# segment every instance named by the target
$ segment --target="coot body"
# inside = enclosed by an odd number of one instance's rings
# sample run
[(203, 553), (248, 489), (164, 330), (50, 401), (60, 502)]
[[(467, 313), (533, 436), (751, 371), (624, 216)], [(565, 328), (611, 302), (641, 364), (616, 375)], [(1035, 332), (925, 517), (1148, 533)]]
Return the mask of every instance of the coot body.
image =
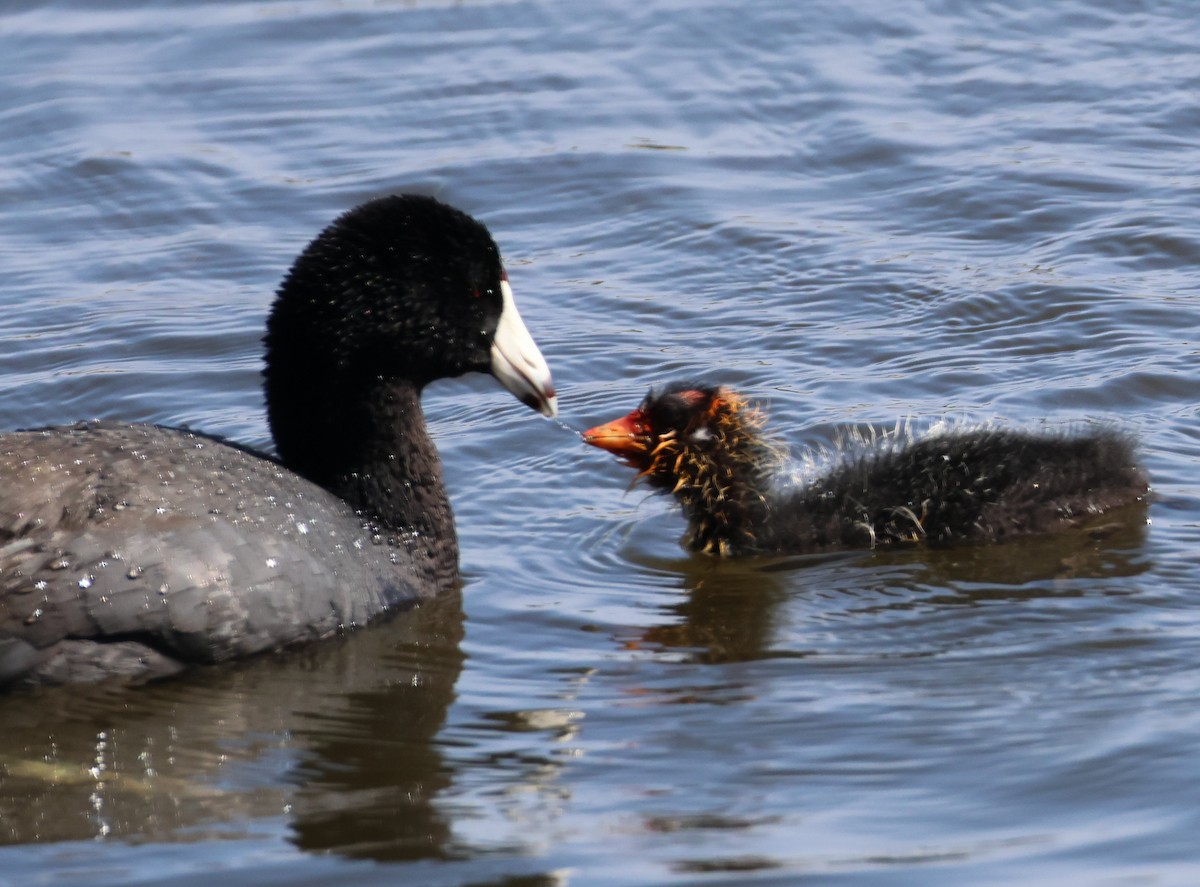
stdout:
[(282, 283), (268, 319), (265, 389), (278, 458), (185, 429), (103, 422), (0, 434), (0, 684), (88, 681), (112, 676), (147, 677), (321, 638), (430, 597), (458, 582), (458, 544), (439, 462), (420, 409), (420, 391), (430, 381), (471, 371), (490, 372), (521, 400), (546, 415), (556, 414), (556, 397), (545, 362), (517, 313), (496, 246), (485, 227), (469, 216), (426, 196), (394, 195), (366, 203), (337, 219), (306, 248)]

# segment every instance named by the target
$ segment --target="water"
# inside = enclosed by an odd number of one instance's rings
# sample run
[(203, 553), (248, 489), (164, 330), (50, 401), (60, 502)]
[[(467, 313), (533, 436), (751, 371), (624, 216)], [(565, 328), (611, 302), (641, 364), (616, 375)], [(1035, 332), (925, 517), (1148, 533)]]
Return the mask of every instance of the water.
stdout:
[(627, 3), (149, 2), (112, 7), (74, 1), (10, 7), (0, 14), (0, 111), (1, 425), (10, 428), (102, 416), (188, 425), (267, 446), (258, 377), (262, 324), (272, 290), (296, 251), (337, 213), (368, 197), (405, 188), (436, 194), (485, 220), (503, 248), (522, 313), (556, 373), (565, 423), (578, 430), (632, 409), (650, 383), (697, 375), (734, 384), (764, 403), (797, 447), (829, 444), (843, 426), (959, 418), (1054, 426), (1101, 418), (1137, 433), (1156, 494), (1148, 517), (1101, 541), (1069, 536), (995, 548), (720, 564), (681, 551), (682, 522), (665, 501), (627, 490), (629, 471), (516, 404), (487, 378), (439, 382), (426, 397), (462, 533), (465, 591), (402, 621), (295, 654), (218, 668), (140, 690), (69, 688), (0, 700), (0, 884), (491, 884), (1193, 884), (1199, 881), (1200, 613), (1196, 603), (1200, 370), (1195, 270), (1200, 252), (1200, 32), (1187, 2)]

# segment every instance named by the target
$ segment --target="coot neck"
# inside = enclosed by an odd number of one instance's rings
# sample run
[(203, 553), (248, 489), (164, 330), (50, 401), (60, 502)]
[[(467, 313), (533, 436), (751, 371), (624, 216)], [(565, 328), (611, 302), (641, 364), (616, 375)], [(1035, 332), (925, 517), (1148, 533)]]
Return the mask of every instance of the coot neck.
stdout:
[(345, 500), (379, 533), (415, 551), (427, 552), (437, 574), (445, 578), (458, 575), (458, 548), (454, 520), (444, 483), (440, 458), (425, 425), (418, 386), (410, 381), (378, 378), (342, 389), (353, 392), (353, 399), (310, 404), (301, 421), (286, 422), (276, 401), (272, 425), (283, 464)]

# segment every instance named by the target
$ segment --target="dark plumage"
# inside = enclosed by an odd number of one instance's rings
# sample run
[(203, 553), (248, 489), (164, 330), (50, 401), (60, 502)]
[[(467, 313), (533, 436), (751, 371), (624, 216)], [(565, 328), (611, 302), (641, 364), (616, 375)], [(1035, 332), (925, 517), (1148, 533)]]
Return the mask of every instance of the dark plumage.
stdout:
[(1075, 434), (1039, 434), (1003, 429), (977, 429), (935, 434), (907, 444), (886, 443), (849, 454), (827, 474), (796, 486), (778, 475), (784, 463), (783, 447), (762, 434), (763, 417), (727, 388), (677, 382), (647, 396), (639, 408), (623, 418), (585, 432), (585, 441), (623, 457), (652, 488), (675, 495), (689, 524), (684, 542), (689, 548), (727, 556), (756, 553), (799, 553), (902, 544), (998, 541), (1022, 535), (1059, 531), (1146, 496), (1147, 479), (1136, 464), (1131, 440), (1112, 429)]
[(338, 218), (304, 250), (281, 285), (267, 324), (265, 390), (279, 459), (188, 430), (107, 422), (0, 434), (0, 683), (91, 680), (113, 674), (146, 676), (170, 672), (188, 663), (219, 661), (326, 636), (436, 594), (458, 582), (458, 545), (440, 464), (420, 410), (420, 391), (431, 380), (472, 371), (491, 372), (522, 401), (550, 416), (557, 410), (548, 368), (516, 311), (495, 243), (480, 222), (429, 197), (393, 196), (370, 202)]

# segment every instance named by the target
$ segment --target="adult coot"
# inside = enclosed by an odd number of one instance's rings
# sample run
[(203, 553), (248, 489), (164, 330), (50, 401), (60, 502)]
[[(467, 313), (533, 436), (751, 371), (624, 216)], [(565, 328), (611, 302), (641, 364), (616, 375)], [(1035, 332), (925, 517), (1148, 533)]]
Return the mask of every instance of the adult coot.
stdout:
[(265, 393), (278, 458), (185, 429), (103, 422), (0, 434), (0, 684), (81, 681), (115, 675), (154, 676), (327, 636), (434, 595), (458, 579), (458, 543), (437, 453), (427, 432), (420, 404), (421, 389), (431, 381), (472, 371), (490, 372), (520, 400), (549, 417), (556, 414), (556, 398), (548, 367), (517, 312), (496, 244), (480, 222), (427, 196), (395, 195), (368, 202), (338, 218), (301, 253), (279, 289), (267, 323)]
[(675, 495), (689, 524), (684, 543), (691, 549), (726, 556), (759, 553), (799, 553), (903, 544), (997, 541), (1021, 535), (1061, 530), (1146, 496), (1148, 480), (1136, 464), (1130, 439), (1112, 430), (1048, 434), (984, 428), (935, 434), (910, 442), (886, 442), (848, 454), (826, 475), (799, 484), (781, 476), (785, 447), (763, 434), (763, 415), (730, 389), (691, 383), (675, 383), (649, 393), (639, 408), (622, 418), (583, 433), (586, 442), (623, 457), (652, 488)]

